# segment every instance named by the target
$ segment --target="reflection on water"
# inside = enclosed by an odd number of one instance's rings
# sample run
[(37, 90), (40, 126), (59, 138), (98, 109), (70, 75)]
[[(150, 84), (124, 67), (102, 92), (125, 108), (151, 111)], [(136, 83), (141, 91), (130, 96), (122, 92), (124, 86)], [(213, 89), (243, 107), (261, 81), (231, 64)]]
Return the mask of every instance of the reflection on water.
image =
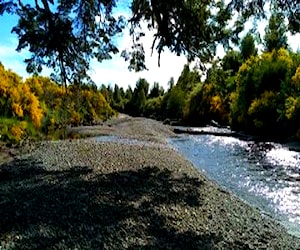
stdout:
[(237, 138), (208, 135), (184, 135), (179, 138), (172, 139), (170, 143), (210, 177), (226, 188), (236, 194), (249, 203), (260, 208), (267, 213), (272, 215), (286, 225), (290, 232), (300, 237), (300, 153), (293, 151), (279, 144), (268, 142), (260, 143), (249, 141), (242, 141)]

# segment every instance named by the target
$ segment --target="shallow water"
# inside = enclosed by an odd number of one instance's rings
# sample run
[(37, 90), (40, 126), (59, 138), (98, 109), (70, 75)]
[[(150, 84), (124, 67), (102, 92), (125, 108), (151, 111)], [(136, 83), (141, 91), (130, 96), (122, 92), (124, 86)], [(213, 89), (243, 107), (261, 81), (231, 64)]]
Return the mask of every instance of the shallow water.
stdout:
[(244, 141), (231, 137), (207, 135), (182, 135), (178, 138), (170, 139), (169, 143), (209, 177), (247, 202), (280, 221), (287, 228), (290, 233), (300, 237), (300, 153), (295, 151), (289, 150), (289, 148), (276, 143), (268, 142), (264, 142)]

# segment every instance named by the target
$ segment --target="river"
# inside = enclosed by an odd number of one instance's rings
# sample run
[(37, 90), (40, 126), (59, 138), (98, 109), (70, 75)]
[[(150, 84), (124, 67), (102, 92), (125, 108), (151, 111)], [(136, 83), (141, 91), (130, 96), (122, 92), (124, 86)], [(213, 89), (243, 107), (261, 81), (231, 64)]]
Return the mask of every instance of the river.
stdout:
[(184, 134), (179, 137), (170, 139), (169, 143), (189, 160), (201, 171), (205, 173), (208, 177), (216, 182), (251, 205), (259, 208), (262, 212), (271, 216), (280, 222), (287, 228), (290, 233), (300, 237), (300, 153), (296, 151), (291, 150), (286, 146), (277, 143), (269, 142), (263, 142), (245, 141), (235, 138), (226, 136), (204, 135), (190, 135)]

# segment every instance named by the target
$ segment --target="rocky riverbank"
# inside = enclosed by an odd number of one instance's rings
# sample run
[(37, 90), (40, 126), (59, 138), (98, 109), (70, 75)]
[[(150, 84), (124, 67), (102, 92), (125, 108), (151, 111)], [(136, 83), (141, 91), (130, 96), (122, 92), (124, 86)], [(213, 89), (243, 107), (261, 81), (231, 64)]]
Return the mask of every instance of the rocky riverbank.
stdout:
[(0, 166), (0, 231), (1, 249), (122, 249), (126, 248), (133, 249), (300, 249), (300, 240), (286, 233), (283, 227), (219, 187), (197, 171), (192, 164), (167, 145), (167, 138), (174, 135), (168, 126), (149, 119), (122, 116), (97, 127), (88, 127), (74, 128), (72, 132), (91, 136), (98, 135), (113, 135), (122, 138), (140, 140), (137, 144), (114, 142), (103, 142), (93, 138), (39, 143), (36, 148), (15, 157)]

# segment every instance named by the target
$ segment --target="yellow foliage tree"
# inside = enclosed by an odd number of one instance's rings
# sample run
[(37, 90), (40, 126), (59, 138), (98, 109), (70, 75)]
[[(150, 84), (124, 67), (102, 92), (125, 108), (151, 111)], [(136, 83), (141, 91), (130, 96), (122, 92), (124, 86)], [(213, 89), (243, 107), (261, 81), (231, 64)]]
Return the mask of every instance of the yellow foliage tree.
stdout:
[(11, 126), (10, 131), (16, 141), (20, 141), (24, 133), (24, 130), (22, 129), (23, 128), (17, 125), (12, 125), (12, 128)]
[[(5, 109), (2, 114), (15, 117), (21, 120), (25, 118), (30, 119), (35, 127), (40, 127), (43, 115), (38, 98), (35, 95), (31, 90), (30, 85), (30, 81), (23, 82), (21, 77), (9, 70), (5, 70), (2, 64), (0, 66), (0, 91), (2, 102), (3, 103), (2, 108)], [(38, 85), (38, 81), (34, 81), (35, 85), (39, 86)], [(18, 130), (14, 129), (16, 136)]]
[(37, 131), (41, 131), (47, 133), (55, 133), (58, 128), (64, 128), (67, 124), (76, 125), (83, 123), (89, 123), (100, 120), (106, 119), (114, 114), (114, 112), (103, 96), (100, 91), (88, 85), (81, 88), (81, 86), (70, 86), (65, 88), (46, 77), (36, 76), (31, 77), (24, 81), (16, 74), (9, 70), (5, 70), (4, 66), (0, 62), (0, 116), (5, 117), (4, 121), (8, 124), (1, 126), (7, 130), (9, 139), (12, 136), (14, 140), (19, 141), (25, 133), (28, 126), (20, 125), (25, 120), (33, 124)]
[(300, 65), (297, 69), (295, 74), (292, 78), (292, 83), (295, 87), (300, 88)]

